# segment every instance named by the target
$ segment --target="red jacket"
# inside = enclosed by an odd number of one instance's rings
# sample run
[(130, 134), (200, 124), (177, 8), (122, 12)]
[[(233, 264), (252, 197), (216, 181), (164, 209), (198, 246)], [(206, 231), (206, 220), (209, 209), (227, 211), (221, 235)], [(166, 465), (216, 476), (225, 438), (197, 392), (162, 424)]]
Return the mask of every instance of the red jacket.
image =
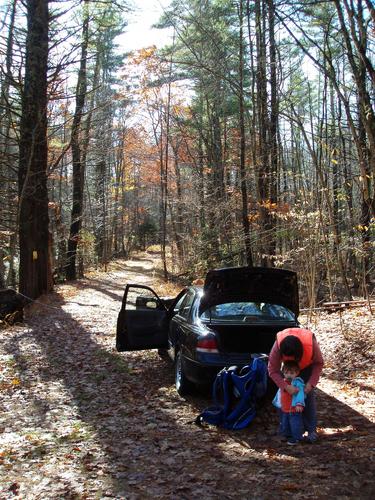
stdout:
[[(289, 394), (286, 390), (280, 390), (280, 398), (281, 408), (283, 412), (290, 413), (296, 413), (296, 407), (297, 406), (304, 406), (304, 402), (303, 404), (302, 401), (294, 406), (292, 406), (293, 398), (293, 396)], [(297, 387), (303, 392), (303, 385), (298, 385)], [(287, 384), (288, 385), (292, 385), (290, 381), (289, 380), (285, 380)], [(303, 399), (304, 399), (304, 394), (303, 396), (300, 391), (299, 397)], [(300, 380), (300, 384), (302, 384), (303, 383), (301, 379)]]

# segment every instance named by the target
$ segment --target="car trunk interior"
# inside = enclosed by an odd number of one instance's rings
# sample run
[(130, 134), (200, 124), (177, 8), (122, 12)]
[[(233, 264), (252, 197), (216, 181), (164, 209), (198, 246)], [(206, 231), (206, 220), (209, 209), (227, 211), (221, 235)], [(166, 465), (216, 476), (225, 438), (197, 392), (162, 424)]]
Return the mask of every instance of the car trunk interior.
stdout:
[(225, 325), (211, 324), (210, 328), (216, 332), (218, 338), (220, 350), (225, 352), (246, 353), (269, 353), (275, 340), (277, 333), (288, 326), (282, 325), (278, 326), (256, 325)]

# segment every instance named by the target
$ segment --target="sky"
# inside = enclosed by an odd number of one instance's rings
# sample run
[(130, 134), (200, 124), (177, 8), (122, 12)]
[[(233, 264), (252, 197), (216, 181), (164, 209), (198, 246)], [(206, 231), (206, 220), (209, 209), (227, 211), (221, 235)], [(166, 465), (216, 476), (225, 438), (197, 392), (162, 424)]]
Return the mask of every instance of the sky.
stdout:
[[(127, 15), (128, 23), (125, 33), (118, 37), (117, 41), (119, 45), (119, 52), (127, 52), (136, 50), (153, 45), (156, 45), (158, 49), (171, 42), (172, 36), (172, 29), (158, 29), (152, 28), (152, 25), (158, 22), (163, 12), (163, 8), (166, 8), (170, 4), (170, 0), (131, 0), (134, 7), (134, 11)], [(303, 65), (303, 69), (307, 77), (311, 79), (316, 77), (316, 70), (309, 59), (305, 59)]]
[(121, 35), (118, 40), (121, 49), (126, 52), (135, 50), (155, 44), (158, 48), (168, 43), (171, 37), (171, 30), (165, 29), (153, 29), (152, 25), (158, 21), (163, 12), (163, 8), (169, 4), (169, 0), (133, 0), (133, 4), (135, 8), (133, 13), (127, 15), (128, 23), (125, 34)]

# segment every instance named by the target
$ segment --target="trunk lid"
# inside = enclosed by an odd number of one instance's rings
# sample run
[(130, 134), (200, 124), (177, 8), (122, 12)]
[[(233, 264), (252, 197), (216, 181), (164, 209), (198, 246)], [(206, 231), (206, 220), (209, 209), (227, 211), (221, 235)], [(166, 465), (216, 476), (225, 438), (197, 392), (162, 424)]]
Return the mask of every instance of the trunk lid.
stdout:
[(292, 311), (297, 317), (299, 313), (299, 302), (297, 277), (296, 273), (288, 270), (274, 268), (252, 267), (237, 267), (212, 270), (207, 273), (203, 289), (204, 293), (200, 303), (199, 314), (212, 306), (228, 302), (261, 302), (280, 305), (285, 307)]

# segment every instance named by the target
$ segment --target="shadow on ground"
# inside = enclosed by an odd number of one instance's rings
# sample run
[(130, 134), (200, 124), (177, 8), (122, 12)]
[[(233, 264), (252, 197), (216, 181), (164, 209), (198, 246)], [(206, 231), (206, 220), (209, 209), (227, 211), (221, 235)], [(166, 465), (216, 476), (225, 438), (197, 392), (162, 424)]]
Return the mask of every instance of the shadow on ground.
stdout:
[[(95, 442), (100, 445), (100, 452), (94, 452), (82, 442), (72, 443), (72, 449), (81, 449), (82, 453), (75, 458), (80, 461), (86, 477), (89, 498), (95, 498), (94, 492), (90, 490), (90, 485), (98, 479), (97, 472), (100, 468), (102, 489), (98, 497), (113, 496), (121, 498), (189, 498), (211, 497), (220, 491), (222, 497), (232, 498), (230, 483), (235, 480), (238, 473), (233, 464), (228, 464), (226, 480), (218, 471), (222, 469), (226, 454), (221, 450), (222, 443), (212, 439), (212, 433), (204, 433), (191, 423), (191, 407), (176, 395), (173, 388), (173, 372), (169, 363), (159, 358), (155, 352), (147, 356), (146, 362), (142, 359), (145, 353), (137, 353), (124, 356), (108, 350), (99, 345), (93, 335), (64, 311), (62, 297), (56, 296), (54, 302), (55, 310), (44, 318), (40, 315), (29, 319), (27, 332), (14, 338), (5, 347), (7, 352), (15, 357), (22, 379), (27, 379), (33, 369), (37, 380), (45, 384), (62, 383), (70, 396), (69, 404), (74, 407), (86, 429), (90, 429)], [(33, 398), (32, 405), (35, 425), (48, 429), (50, 425), (50, 413), (57, 408), (40, 398)], [(33, 343), (41, 354), (40, 358), (47, 361), (40, 364), (36, 360), (24, 355), (23, 340)], [(78, 492), (64, 488), (64, 498), (79, 498)], [(63, 329), (55, 330), (53, 325), (57, 322)], [(201, 484), (203, 463), (205, 470)]]
[[(250, 428), (244, 431), (231, 432), (218, 429), (203, 429), (191, 424), (194, 418), (210, 401), (202, 396), (182, 400), (175, 392), (173, 386), (173, 371), (169, 362), (159, 358), (156, 352), (120, 354), (98, 343), (98, 336), (86, 329), (64, 309), (65, 304), (61, 296), (55, 295), (54, 305), (56, 309), (45, 317), (35, 316), (29, 319), (29, 331), (12, 339), (5, 347), (16, 359), (19, 368), (26, 376), (35, 360), (25, 358), (20, 347), (25, 336), (33, 341), (48, 362), (37, 367), (37, 376), (43, 382), (61, 382), (70, 396), (69, 404), (74, 406), (79, 418), (92, 432), (93, 437), (100, 448), (98, 455), (81, 444), (82, 452), (77, 457), (85, 474), (89, 499), (95, 497), (92, 484), (98, 480), (98, 462), (101, 470), (101, 497), (132, 498), (258, 498), (287, 497), (292, 493), (296, 498), (349, 497), (371, 498), (375, 489), (375, 478), (369, 472), (374, 469), (375, 430), (373, 424), (359, 413), (318, 390), (319, 426), (324, 430), (318, 445), (288, 448), (273, 435), (277, 425), (276, 413), (269, 403), (264, 405)], [(48, 427), (50, 406), (41, 399), (33, 401), (39, 424)], [(106, 294), (118, 301), (121, 297), (98, 280), (87, 280), (87, 286)], [(57, 330), (52, 326), (57, 322), (64, 327)], [(66, 498), (76, 498), (73, 489)], [(95, 309), (94, 314), (101, 314)]]

